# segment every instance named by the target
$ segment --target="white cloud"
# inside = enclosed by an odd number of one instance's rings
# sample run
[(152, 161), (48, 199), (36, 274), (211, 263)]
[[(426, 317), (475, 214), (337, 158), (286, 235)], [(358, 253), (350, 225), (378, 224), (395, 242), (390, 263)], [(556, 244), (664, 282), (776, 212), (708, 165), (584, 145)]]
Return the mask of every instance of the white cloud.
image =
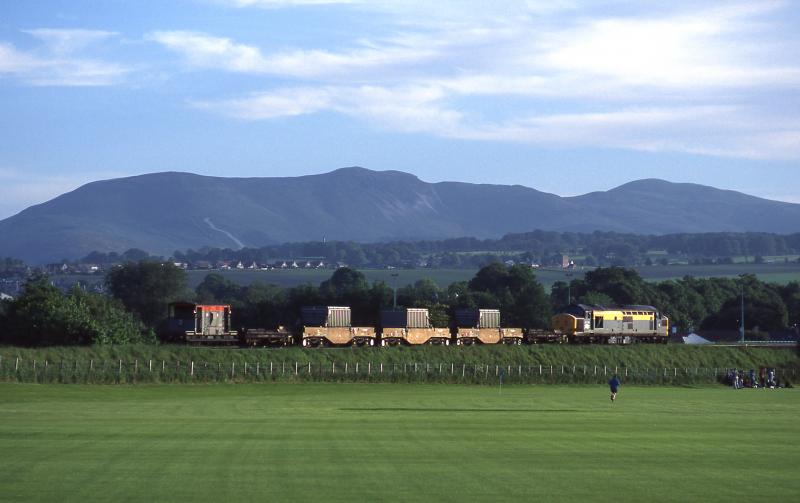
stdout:
[(0, 42), (0, 74), (15, 74), (24, 73), (41, 66), (43, 64), (38, 59), (24, 52), (18, 50), (10, 44)]
[(39, 29), (23, 30), (23, 32), (31, 35), (43, 41), (54, 54), (68, 54), (85, 48), (88, 46), (117, 35), (115, 32), (96, 30), (37, 28)]
[(331, 107), (331, 97), (329, 92), (324, 89), (291, 88), (276, 91), (269, 93), (261, 93), (242, 98), (209, 102), (196, 101), (191, 103), (197, 108), (215, 111), (236, 118), (248, 120), (260, 120), (301, 115), (322, 111)]
[(447, 131), (457, 127), (461, 114), (438, 103), (443, 96), (442, 90), (435, 87), (414, 86), (395, 88), (368, 86), (330, 86), (322, 88), (285, 88), (266, 93), (259, 93), (241, 98), (208, 102), (192, 102), (193, 106), (218, 112), (231, 117), (247, 120), (258, 120), (307, 114), (323, 111), (332, 111), (366, 120), (380, 126), (407, 132), (417, 132), (422, 131), (437, 134), (447, 134)]
[(99, 59), (75, 55), (88, 46), (116, 35), (112, 32), (85, 30), (34, 29), (23, 31), (43, 41), (44, 48), (22, 51), (8, 43), (0, 42), (0, 76), (7, 75), (33, 85), (46, 86), (105, 86), (119, 83), (132, 70), (123, 65)]
[(337, 53), (325, 50), (293, 50), (274, 53), (266, 56), (255, 46), (237, 43), (228, 38), (212, 36), (207, 34), (183, 31), (161, 31), (148, 34), (146, 38), (159, 43), (185, 57), (188, 64), (197, 68), (214, 69), (243, 73), (280, 75), (306, 78), (331, 77), (345, 75), (349, 78), (353, 78), (352, 72), (357, 70), (417, 63), (435, 56), (435, 51), (421, 47), (413, 47), (399, 44), (374, 46), (363, 45), (349, 51)]
[[(266, 91), (228, 99), (193, 101), (194, 106), (245, 120), (262, 120), (328, 111), (351, 116), (388, 129), (475, 140), (523, 142), (546, 145), (597, 146), (652, 151), (676, 151), (749, 158), (800, 159), (799, 123), (789, 112), (761, 99), (765, 92), (778, 91), (795, 97), (800, 83), (800, 64), (793, 55), (800, 52), (800, 38), (775, 28), (788, 4), (781, 2), (730, 2), (717, 6), (699, 8), (692, 2), (643, 4), (611, 1), (606, 7), (615, 14), (598, 15), (584, 2), (403, 2), (379, 1), (353, 4), (353, 9), (367, 11), (381, 10), (394, 16), (380, 40), (355, 39), (347, 49), (295, 48), (271, 52), (227, 38), (192, 32), (156, 32), (149, 37), (182, 55), (190, 66), (248, 74), (265, 81)], [(252, 1), (236, 2), (239, 7), (287, 6), (309, 2)], [(270, 89), (269, 80), (276, 75), (284, 79), (279, 88)]]
[(148, 34), (145, 38), (159, 43), (170, 49), (183, 55), (190, 65), (202, 68), (212, 68), (238, 72), (247, 72), (264, 73), (269, 66), (258, 48), (242, 44), (234, 43), (230, 38), (216, 37), (196, 32), (180, 31), (160, 31)]

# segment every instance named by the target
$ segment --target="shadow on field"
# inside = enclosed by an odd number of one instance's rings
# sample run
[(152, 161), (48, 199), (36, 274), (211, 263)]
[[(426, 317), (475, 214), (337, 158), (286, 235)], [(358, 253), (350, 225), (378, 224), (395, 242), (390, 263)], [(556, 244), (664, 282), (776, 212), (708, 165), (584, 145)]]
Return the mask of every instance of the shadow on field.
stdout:
[(339, 411), (376, 412), (465, 412), (516, 412), (539, 413), (572, 413), (581, 411), (574, 409), (503, 409), (471, 408), (340, 408)]

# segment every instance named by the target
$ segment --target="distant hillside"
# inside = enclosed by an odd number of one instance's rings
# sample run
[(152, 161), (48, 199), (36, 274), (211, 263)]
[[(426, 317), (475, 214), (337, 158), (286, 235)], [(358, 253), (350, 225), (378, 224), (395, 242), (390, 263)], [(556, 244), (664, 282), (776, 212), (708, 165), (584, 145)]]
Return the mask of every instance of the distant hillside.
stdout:
[(344, 168), (326, 174), (280, 178), (219, 178), (172, 172), (93, 182), (0, 222), (0, 256), (10, 256), (38, 263), (83, 257), (92, 250), (107, 252), (138, 248), (166, 256), (176, 250), (197, 249), (205, 246), (225, 248), (256, 247), (285, 242), (329, 239), (363, 241), (438, 239), (465, 236), (489, 238), (536, 229), (589, 232), (599, 230), (646, 234), (659, 234), (680, 232), (751, 231), (786, 233), (800, 231), (800, 205), (765, 200), (735, 192), (691, 184), (678, 184), (657, 180), (640, 180), (610, 190), (573, 197), (561, 197), (525, 187), (451, 182), (427, 183), (410, 174), (396, 171), (377, 172), (361, 168)]

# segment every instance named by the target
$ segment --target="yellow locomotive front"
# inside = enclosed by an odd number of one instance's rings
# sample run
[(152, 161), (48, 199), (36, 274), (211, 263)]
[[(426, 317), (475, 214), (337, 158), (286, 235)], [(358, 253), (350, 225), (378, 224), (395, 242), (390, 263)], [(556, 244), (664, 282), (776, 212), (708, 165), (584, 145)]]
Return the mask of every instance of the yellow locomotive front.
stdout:
[(625, 344), (637, 342), (667, 343), (669, 325), (667, 317), (659, 313), (657, 309), (652, 306), (639, 305), (611, 306), (576, 304), (568, 307), (564, 311), (553, 316), (552, 321), (553, 329), (558, 333), (565, 334), (571, 342), (586, 343), (592, 343)]

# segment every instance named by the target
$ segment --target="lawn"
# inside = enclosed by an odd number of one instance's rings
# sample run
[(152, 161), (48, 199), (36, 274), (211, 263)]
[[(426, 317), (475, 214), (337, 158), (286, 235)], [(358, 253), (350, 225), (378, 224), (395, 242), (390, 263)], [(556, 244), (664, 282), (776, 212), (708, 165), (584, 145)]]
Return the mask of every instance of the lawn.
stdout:
[(502, 389), (490, 386), (358, 384), (159, 385), (119, 386), (0, 384), (0, 498), (4, 501), (455, 501), (534, 501), (793, 501), (800, 490), (797, 474), (800, 458), (795, 439), (800, 396), (796, 390), (733, 390), (721, 387), (684, 388), (623, 386), (618, 402), (611, 404), (604, 386), (513, 386)]

